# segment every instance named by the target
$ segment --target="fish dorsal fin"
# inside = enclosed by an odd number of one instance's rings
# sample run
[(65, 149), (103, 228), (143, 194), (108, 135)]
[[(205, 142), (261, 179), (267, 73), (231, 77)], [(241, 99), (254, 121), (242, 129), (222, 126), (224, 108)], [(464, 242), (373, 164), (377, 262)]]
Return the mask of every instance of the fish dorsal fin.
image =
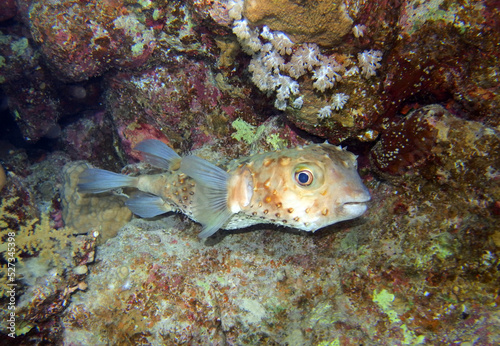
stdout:
[(203, 225), (203, 229), (199, 236), (201, 238), (205, 238), (211, 236), (226, 223), (233, 213), (228, 208), (227, 200), (228, 196), (227, 186), (230, 175), (220, 168), (207, 161), (196, 156), (187, 156), (182, 159), (180, 169), (184, 173), (194, 179), (197, 183), (193, 211), (194, 218)]
[(181, 157), (171, 148), (164, 143), (158, 140), (154, 139), (149, 139), (140, 142), (135, 146), (134, 150), (141, 151), (143, 154), (145, 161), (154, 166), (159, 168), (175, 170), (178, 169), (178, 165), (180, 161)]

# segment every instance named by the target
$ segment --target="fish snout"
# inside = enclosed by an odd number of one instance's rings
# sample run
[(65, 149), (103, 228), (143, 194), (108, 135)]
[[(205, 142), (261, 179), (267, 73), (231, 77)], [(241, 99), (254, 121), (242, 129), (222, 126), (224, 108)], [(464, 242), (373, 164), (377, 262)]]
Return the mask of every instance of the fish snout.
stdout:
[(367, 209), (367, 203), (371, 198), (369, 191), (364, 185), (355, 188), (349, 191), (349, 196), (343, 204), (342, 209), (345, 214), (350, 216), (350, 218), (355, 218), (362, 215)]

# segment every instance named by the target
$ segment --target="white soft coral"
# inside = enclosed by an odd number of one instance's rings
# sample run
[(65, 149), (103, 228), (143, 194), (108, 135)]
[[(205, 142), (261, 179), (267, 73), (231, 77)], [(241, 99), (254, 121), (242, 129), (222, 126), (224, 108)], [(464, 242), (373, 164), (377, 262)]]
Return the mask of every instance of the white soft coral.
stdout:
[(283, 33), (281, 32), (275, 32), (270, 38), (270, 40), (275, 49), (279, 52), (279, 54), (283, 55), (287, 54), (288, 55), (292, 53), (292, 48), (294, 43)]
[(344, 69), (341, 65), (337, 63), (333, 57), (320, 56), (321, 64), (319, 67), (314, 70), (312, 78), (316, 81), (312, 84), (318, 91), (324, 92), (328, 88), (330, 88), (334, 86), (336, 82), (342, 81), (342, 77), (339, 73)]
[(260, 53), (259, 54), (263, 64), (270, 71), (275, 73), (279, 73), (280, 68), (284, 67), (284, 59), (275, 51), (270, 43), (266, 43), (268, 44), (263, 45)]
[(365, 51), (361, 53), (358, 53), (358, 58), (359, 64), (361, 68), (361, 73), (366, 77), (364, 78), (369, 78), (376, 75), (376, 70), (381, 66), (380, 62), (382, 59), (382, 52), (375, 50), (368, 50), (370, 51)]
[(332, 112), (331, 106), (327, 105), (319, 110), (317, 114), (319, 118), (326, 118), (331, 116)]
[(229, 17), (236, 20), (239, 20), (243, 17), (241, 16), (244, 4), (244, 0), (230, 0), (227, 7), (228, 9), (228, 13)]
[(287, 105), (287, 100), (291, 94), (296, 95), (299, 93), (299, 84), (288, 76), (278, 75), (278, 87), (276, 96), (275, 107), (280, 110), (285, 110)]
[(259, 33), (257, 29), (252, 29), (248, 26), (248, 22), (245, 18), (240, 20), (235, 20), (233, 24), (233, 30), (232, 28), (233, 33), (237, 36), (241, 44), (244, 51), (250, 55), (254, 54), (262, 48), (262, 44), (259, 38)]
[(248, 25), (248, 23), (246, 19), (242, 19), (240, 20), (235, 20), (233, 24), (233, 28), (232, 30), (233, 32), (240, 40), (249, 39), (251, 35), (251, 31)]
[(262, 91), (272, 91), (276, 88), (278, 83), (277, 78), (263, 63), (261, 54), (259, 54), (253, 58), (250, 63), (248, 68), (252, 75), (251, 79), (254, 84)]
[(337, 93), (332, 96), (331, 105), (332, 108), (336, 110), (338, 110), (343, 109), (343, 108), (349, 99), (349, 96), (343, 93)]
[(315, 44), (307, 43), (309, 44), (304, 44), (295, 51), (290, 60), (286, 65), (286, 69), (291, 77), (296, 79), (305, 74), (307, 70), (312, 71), (312, 69), (320, 64), (319, 58), (320, 54), (319, 47)]

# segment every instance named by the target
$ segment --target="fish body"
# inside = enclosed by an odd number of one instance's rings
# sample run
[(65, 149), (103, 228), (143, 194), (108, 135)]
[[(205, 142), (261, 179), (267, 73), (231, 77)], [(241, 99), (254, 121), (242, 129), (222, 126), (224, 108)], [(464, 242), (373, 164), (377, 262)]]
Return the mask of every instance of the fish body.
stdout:
[(370, 195), (358, 174), (356, 156), (341, 148), (327, 143), (254, 155), (231, 163), (226, 171), (199, 157), (190, 155), (182, 158), (162, 142), (155, 140), (145, 140), (135, 148), (143, 153), (147, 162), (164, 169), (164, 173), (132, 177), (98, 169), (90, 169), (84, 172), (80, 178), (79, 191), (97, 193), (123, 187), (133, 187), (143, 192), (128, 199), (126, 205), (136, 214), (142, 217), (151, 217), (168, 212), (181, 212), (203, 225), (200, 237), (208, 237), (220, 229), (235, 229), (263, 223), (277, 224), (313, 232), (328, 225), (360, 216), (366, 211)]

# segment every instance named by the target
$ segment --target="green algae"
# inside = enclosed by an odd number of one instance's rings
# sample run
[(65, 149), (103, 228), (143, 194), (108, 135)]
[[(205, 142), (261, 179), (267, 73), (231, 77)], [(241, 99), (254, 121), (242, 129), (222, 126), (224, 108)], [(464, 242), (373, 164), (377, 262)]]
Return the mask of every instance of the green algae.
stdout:
[(265, 126), (261, 125), (257, 127), (248, 123), (240, 118), (239, 118), (232, 122), (231, 126), (237, 131), (230, 136), (238, 141), (242, 141), (249, 145), (254, 143), (259, 140), (265, 130)]
[(397, 311), (393, 308), (395, 297), (396, 296), (385, 289), (383, 289), (380, 291), (374, 290), (372, 299), (387, 316), (392, 324), (401, 324), (399, 327), (404, 336), (404, 340), (401, 342), (405, 345), (415, 345), (422, 344), (425, 340), (424, 335), (416, 336), (414, 332), (408, 329), (408, 326), (402, 322)]

